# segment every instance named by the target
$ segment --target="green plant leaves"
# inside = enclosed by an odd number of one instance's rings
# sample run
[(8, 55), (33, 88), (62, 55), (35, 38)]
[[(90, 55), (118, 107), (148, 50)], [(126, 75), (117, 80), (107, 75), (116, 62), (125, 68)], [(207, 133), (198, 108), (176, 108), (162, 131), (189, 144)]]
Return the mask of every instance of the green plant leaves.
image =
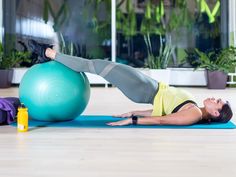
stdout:
[(226, 72), (224, 73), (229, 73), (232, 66), (236, 66), (236, 48), (231, 46), (230, 47), (223, 49), (218, 53), (214, 52), (214, 51), (206, 53), (202, 52), (197, 49), (195, 49), (196, 52), (199, 56), (200, 64), (196, 69), (200, 67), (205, 68), (208, 70), (213, 71), (217, 71), (215, 70)]
[(65, 22), (68, 19), (69, 15), (68, 5), (66, 0), (64, 0), (64, 1), (57, 13), (55, 12), (54, 11), (49, 1), (48, 0), (44, 0), (44, 4), (43, 17), (43, 21), (44, 19), (45, 23), (47, 23), (49, 19), (49, 12), (51, 16), (52, 16), (54, 24), (53, 23), (53, 28), (55, 32), (58, 32), (61, 28), (61, 27)]
[(127, 14), (125, 14), (119, 9), (117, 9), (116, 14), (116, 26), (117, 30), (122, 31), (122, 32), (126, 39), (128, 39), (133, 36), (137, 34), (137, 29), (136, 16), (135, 11), (133, 7), (132, 2), (131, 0), (127, 0), (126, 3), (126, 10)]
[(211, 12), (209, 7), (205, 0), (200, 0), (200, 12), (203, 13), (205, 12), (208, 16), (209, 20), (209, 23), (213, 23), (215, 22), (215, 18), (217, 14), (218, 10), (219, 12), (220, 6), (220, 1), (218, 0), (215, 5), (212, 11), (213, 12)]
[(1, 43), (0, 45), (0, 69), (9, 69), (14, 67), (19, 66), (20, 63), (24, 61), (25, 62), (30, 62), (30, 53), (28, 52), (14, 51), (14, 50), (9, 53), (11, 54), (5, 55), (4, 55), (3, 51), (3, 47)]

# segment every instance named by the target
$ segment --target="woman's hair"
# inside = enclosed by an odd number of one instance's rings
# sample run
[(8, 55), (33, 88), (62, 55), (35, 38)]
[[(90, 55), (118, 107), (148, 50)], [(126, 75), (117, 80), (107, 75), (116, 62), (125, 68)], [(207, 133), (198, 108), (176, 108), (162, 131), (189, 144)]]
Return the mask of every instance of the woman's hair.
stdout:
[(231, 107), (228, 101), (221, 107), (223, 108), (219, 111), (220, 115), (217, 117), (209, 117), (208, 119), (204, 119), (198, 122), (199, 123), (208, 123), (215, 122), (226, 123), (232, 118), (233, 114)]

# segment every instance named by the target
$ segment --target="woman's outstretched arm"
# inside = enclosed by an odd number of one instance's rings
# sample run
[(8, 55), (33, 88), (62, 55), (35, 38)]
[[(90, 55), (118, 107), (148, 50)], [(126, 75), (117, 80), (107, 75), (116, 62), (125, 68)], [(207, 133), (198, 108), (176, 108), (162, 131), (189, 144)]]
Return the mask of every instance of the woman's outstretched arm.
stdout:
[(141, 110), (133, 111), (118, 115), (113, 115), (113, 117), (128, 118), (132, 116), (151, 116), (153, 109), (148, 109), (150, 110)]
[[(137, 124), (144, 125), (190, 125), (196, 123), (200, 120), (202, 119), (202, 114), (201, 110), (197, 107), (192, 107), (192, 108), (180, 111), (179, 112), (163, 116), (147, 116), (142, 118), (138, 118)], [(115, 122), (112, 122), (108, 123), (108, 125), (113, 126), (117, 126), (128, 125), (132, 124), (132, 119), (130, 118), (127, 119)]]

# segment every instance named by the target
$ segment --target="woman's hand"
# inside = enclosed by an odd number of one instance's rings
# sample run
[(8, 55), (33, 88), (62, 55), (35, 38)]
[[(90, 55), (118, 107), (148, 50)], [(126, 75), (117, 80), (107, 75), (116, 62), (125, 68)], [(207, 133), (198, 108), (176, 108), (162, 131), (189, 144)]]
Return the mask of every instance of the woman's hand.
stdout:
[(129, 112), (127, 113), (126, 113), (118, 115), (113, 115), (113, 117), (127, 118), (131, 117), (133, 114), (133, 112)]
[(107, 125), (112, 126), (121, 126), (128, 125), (132, 124), (132, 119), (129, 118), (127, 119), (114, 122), (111, 122), (107, 123)]

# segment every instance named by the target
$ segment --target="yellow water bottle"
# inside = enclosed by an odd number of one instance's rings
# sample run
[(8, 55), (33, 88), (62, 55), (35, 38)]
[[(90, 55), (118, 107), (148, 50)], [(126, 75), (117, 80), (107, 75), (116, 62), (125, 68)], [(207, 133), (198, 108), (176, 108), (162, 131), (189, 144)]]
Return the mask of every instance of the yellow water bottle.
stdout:
[(28, 110), (23, 103), (22, 105), (21, 103), (20, 107), (18, 107), (17, 122), (17, 128), (18, 132), (24, 132), (28, 131)]

